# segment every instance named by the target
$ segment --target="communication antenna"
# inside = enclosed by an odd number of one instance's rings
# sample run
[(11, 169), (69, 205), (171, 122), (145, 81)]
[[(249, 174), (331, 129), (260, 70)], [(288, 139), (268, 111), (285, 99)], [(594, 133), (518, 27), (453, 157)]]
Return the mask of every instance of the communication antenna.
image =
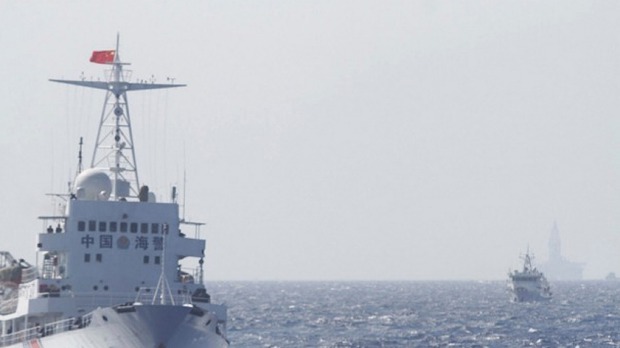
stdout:
[(83, 160), (82, 154), (83, 138), (84, 137), (80, 137), (79, 147), (78, 158), (78, 165), (77, 174), (79, 174), (82, 172), (83, 168), (82, 160)]
[(159, 304), (166, 305), (167, 303), (166, 297), (169, 297), (172, 305), (175, 305), (174, 297), (172, 295), (170, 287), (167, 279), (165, 275), (165, 258), (166, 240), (168, 235), (169, 229), (168, 224), (164, 224), (162, 234), (163, 232), (162, 250), (161, 271), (157, 286), (152, 299), (152, 304), (156, 304), (156, 301), (159, 296)]
[(182, 220), (185, 221), (186, 203), (186, 170), (184, 169), (183, 188), (183, 209)]

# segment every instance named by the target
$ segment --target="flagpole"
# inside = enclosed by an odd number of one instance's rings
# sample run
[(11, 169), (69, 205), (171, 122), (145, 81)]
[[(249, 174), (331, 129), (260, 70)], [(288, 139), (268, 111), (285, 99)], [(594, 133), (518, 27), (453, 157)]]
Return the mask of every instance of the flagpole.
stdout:
[(114, 63), (120, 63), (119, 55), (118, 54), (119, 50), (120, 34), (121, 33), (117, 33), (116, 48), (115, 52)]

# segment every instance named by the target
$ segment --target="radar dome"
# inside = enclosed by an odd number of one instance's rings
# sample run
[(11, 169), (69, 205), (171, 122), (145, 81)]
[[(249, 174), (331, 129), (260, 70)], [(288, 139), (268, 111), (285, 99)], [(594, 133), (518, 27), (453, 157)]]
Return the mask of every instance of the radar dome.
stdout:
[(91, 168), (85, 170), (78, 175), (75, 181), (75, 190), (77, 198), (83, 200), (108, 200), (112, 189), (111, 181), (108, 175), (100, 169), (95, 169)]

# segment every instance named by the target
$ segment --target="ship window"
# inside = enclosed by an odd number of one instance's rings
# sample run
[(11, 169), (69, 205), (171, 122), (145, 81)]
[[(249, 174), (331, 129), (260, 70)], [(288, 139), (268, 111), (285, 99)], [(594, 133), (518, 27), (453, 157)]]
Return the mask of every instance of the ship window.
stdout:
[(107, 230), (107, 222), (103, 221), (100, 221), (99, 224), (99, 232), (106, 232)]
[(98, 253), (97, 255), (96, 253), (96, 261), (98, 262), (102, 262), (102, 254)]
[(143, 258), (143, 260), (144, 264), (148, 264), (149, 262), (149, 256), (147, 255), (146, 254)]
[(127, 232), (128, 226), (127, 222), (121, 222), (120, 225), (120, 232), (125, 233)]
[(155, 223), (152, 223), (151, 228), (151, 232), (154, 234), (158, 234), (159, 232), (159, 224)]
[(88, 225), (88, 230), (91, 231), (95, 231), (96, 229), (96, 221), (94, 220), (89, 220)]
[(88, 263), (89, 261), (90, 263), (90, 254), (86, 253), (85, 255), (84, 253), (84, 262)]
[(112, 232), (117, 232), (117, 222), (110, 222), (109, 225), (109, 231)]
[(155, 256), (154, 259), (154, 264), (155, 264), (159, 265), (161, 262), (161, 257), (159, 256)]
[(140, 228), (140, 232), (143, 233), (148, 233), (148, 223), (141, 223)]
[(133, 233), (137, 233), (138, 229), (138, 224), (136, 223), (131, 223), (130, 226), (130, 232)]
[(86, 226), (85, 221), (78, 221), (78, 231), (82, 232), (85, 231)]

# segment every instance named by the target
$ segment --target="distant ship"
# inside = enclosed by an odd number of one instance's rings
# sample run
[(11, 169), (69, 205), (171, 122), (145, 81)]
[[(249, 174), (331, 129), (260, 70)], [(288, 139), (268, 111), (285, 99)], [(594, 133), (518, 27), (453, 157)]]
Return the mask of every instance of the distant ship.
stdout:
[[(68, 347), (97, 348), (121, 347), (126, 348), (217, 348), (230, 346), (226, 336), (226, 306), (212, 303), (204, 285), (203, 272), (205, 240), (200, 237), (200, 227), (203, 223), (186, 221), (180, 217), (175, 187), (171, 187), (170, 202), (156, 202), (155, 195), (139, 183), (126, 93), (132, 91), (185, 86), (178, 84), (158, 84), (150, 82), (128, 82), (128, 74), (119, 58), (117, 37), (116, 50), (94, 51), (90, 62), (109, 65), (107, 81), (55, 80), (50, 81), (104, 90), (106, 94), (90, 168), (82, 170), (81, 141), (80, 146), (78, 172), (67, 193), (54, 195), (63, 199), (62, 213), (41, 217), (42, 228), (38, 235), (37, 262), (33, 264), (14, 258), (9, 252), (0, 252), (0, 347), (64, 348)], [(191, 237), (181, 231), (182, 226), (193, 231)]]
[(509, 272), (509, 288), (512, 294), (512, 300), (516, 302), (521, 302), (547, 300), (551, 299), (552, 295), (549, 284), (543, 273), (536, 269), (532, 264), (533, 256), (530, 256), (529, 251), (523, 256), (524, 263), (522, 271), (516, 271)]

